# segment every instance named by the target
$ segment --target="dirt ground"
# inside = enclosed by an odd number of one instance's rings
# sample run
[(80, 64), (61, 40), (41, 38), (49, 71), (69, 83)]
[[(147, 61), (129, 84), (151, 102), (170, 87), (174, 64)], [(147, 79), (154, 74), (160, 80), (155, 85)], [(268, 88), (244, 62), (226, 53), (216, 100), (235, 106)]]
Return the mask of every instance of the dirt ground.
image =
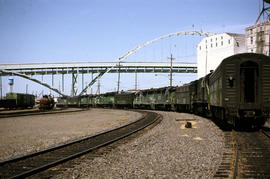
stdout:
[(91, 109), (86, 111), (73, 113), (67, 113), (43, 115), (6, 118), (0, 118), (0, 161), (41, 150), (50, 147), (86, 136), (92, 135), (99, 132), (122, 125), (128, 122), (138, 119), (141, 115), (140, 113), (119, 110), (103, 109)]

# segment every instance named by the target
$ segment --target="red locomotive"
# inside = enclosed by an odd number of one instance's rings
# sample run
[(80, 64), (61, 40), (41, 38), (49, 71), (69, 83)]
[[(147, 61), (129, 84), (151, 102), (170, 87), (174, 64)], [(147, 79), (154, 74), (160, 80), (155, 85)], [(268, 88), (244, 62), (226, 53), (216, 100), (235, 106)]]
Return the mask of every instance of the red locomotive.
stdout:
[(55, 102), (53, 98), (49, 95), (48, 97), (48, 95), (44, 95), (40, 100), (40, 102), (39, 109), (42, 110), (50, 110), (54, 108)]

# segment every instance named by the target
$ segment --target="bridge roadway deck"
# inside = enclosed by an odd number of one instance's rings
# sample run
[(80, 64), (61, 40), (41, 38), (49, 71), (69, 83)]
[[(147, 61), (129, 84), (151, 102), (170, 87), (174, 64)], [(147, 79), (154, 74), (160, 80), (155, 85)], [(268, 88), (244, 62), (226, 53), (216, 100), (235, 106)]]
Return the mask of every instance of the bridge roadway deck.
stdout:
[[(109, 72), (112, 73), (119, 73), (119, 69), (121, 73), (136, 73), (134, 72), (143, 73), (168, 73), (170, 70), (170, 62), (121, 62), (119, 67), (119, 62), (68, 62), (66, 63), (35, 63), (13, 64), (0, 64), (0, 70), (5, 70), (12, 71), (20, 73), (27, 75), (35, 75), (58, 74), (82, 73), (97, 73), (105, 71), (108, 68), (114, 66), (116, 67)], [(172, 71), (175, 73), (197, 73), (197, 63), (173, 62), (172, 65)]]

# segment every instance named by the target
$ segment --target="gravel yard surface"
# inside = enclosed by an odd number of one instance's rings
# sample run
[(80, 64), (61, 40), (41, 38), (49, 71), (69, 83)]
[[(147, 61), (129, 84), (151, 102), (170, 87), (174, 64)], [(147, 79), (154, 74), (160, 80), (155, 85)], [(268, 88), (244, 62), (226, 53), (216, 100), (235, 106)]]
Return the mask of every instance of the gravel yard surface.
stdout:
[[(8, 114), (21, 113), (34, 112), (38, 112), (40, 111), (38, 107), (33, 107), (35, 108), (30, 109), (32, 108), (26, 109), (19, 109), (11, 110), (7, 110), (3, 108), (0, 108), (0, 115)], [(41, 112), (57, 112), (62, 111), (60, 112), (65, 111), (75, 111), (82, 110), (82, 108), (53, 108), (55, 109), (44, 111)]]
[[(74, 161), (75, 165), (66, 169), (54, 178), (212, 178), (218, 168), (221, 161), (224, 149), (224, 133), (209, 120), (201, 117), (190, 114), (169, 112), (158, 112), (164, 115), (162, 122), (142, 135), (128, 142), (118, 146), (109, 152), (94, 158), (86, 155)], [(184, 119), (191, 119), (193, 128), (187, 130), (184, 126), (186, 122)]]
[(90, 110), (79, 112), (43, 115), (6, 118), (0, 118), (0, 161), (26, 154), (42, 150), (47, 148), (83, 137), (87, 136), (122, 125), (128, 122), (133, 121), (141, 117), (141, 113), (120, 110), (100, 109), (90, 109)]
[(7, 110), (3, 108), (0, 108), (0, 114), (8, 114), (12, 113), (23, 112), (28, 111), (26, 112), (38, 111), (39, 109), (38, 108), (26, 109), (21, 109), (11, 110)]

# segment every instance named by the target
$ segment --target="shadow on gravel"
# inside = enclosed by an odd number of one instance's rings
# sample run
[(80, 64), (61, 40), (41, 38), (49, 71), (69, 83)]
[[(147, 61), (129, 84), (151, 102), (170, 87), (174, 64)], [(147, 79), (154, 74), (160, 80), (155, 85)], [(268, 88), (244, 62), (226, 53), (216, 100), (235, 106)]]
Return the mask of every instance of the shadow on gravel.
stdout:
[(233, 127), (233, 126), (227, 123), (225, 123), (215, 118), (207, 118), (212, 121), (216, 124), (217, 128), (218, 127), (223, 131), (225, 132), (232, 131)]
[(218, 127), (223, 131), (225, 132), (232, 131), (233, 127), (233, 126), (227, 123), (225, 123), (216, 118), (211, 117), (213, 116), (208, 115), (206, 116), (201, 116), (211, 121)]
[(264, 127), (253, 126), (243, 125), (237, 128), (236, 129), (233, 125), (226, 123), (225, 123), (222, 121), (216, 118), (214, 118), (207, 116), (209, 117), (205, 117), (215, 123), (217, 127), (219, 127), (222, 131), (226, 132), (234, 130), (234, 131), (241, 132), (256, 132), (260, 130), (261, 129), (265, 131), (270, 131), (270, 128), (263, 126)]

